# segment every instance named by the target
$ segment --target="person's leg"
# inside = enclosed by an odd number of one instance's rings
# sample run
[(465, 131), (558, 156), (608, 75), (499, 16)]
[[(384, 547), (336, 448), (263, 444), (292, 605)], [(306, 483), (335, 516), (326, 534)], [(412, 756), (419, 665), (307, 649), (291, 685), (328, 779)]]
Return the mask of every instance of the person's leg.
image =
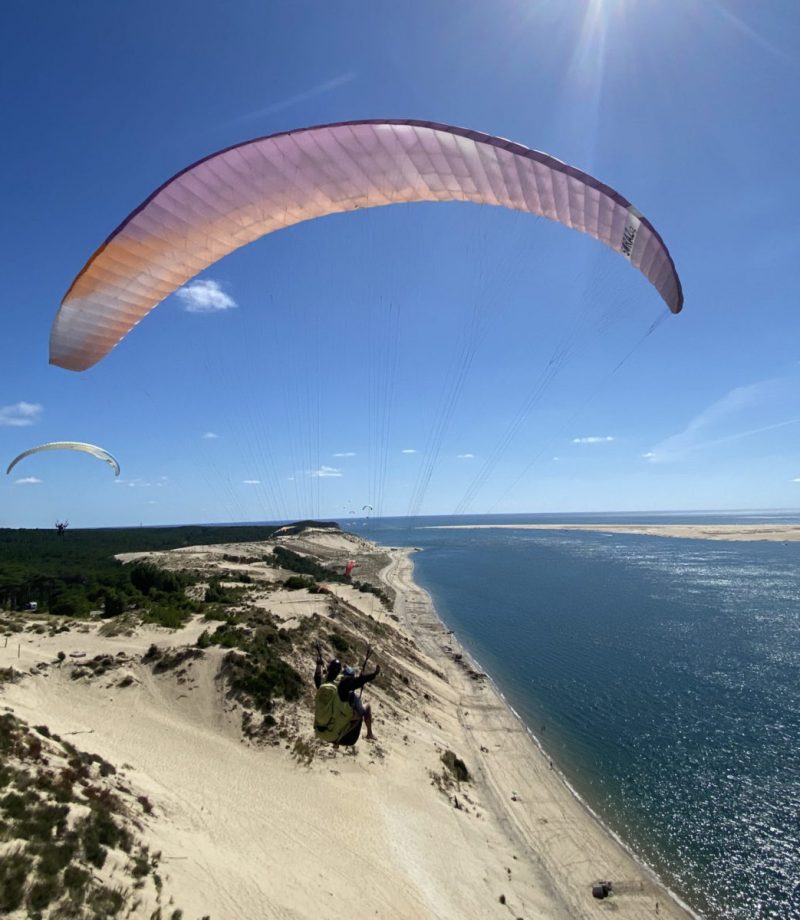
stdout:
[(372, 730), (372, 719), (371, 708), (369, 704), (364, 704), (359, 696), (355, 692), (351, 692), (349, 700), (355, 714), (354, 722), (358, 722), (362, 718), (367, 730), (366, 740), (376, 740)]
[(371, 707), (369, 704), (365, 704), (363, 708), (363, 718), (367, 731), (366, 740), (375, 740), (375, 737), (372, 731), (372, 718)]

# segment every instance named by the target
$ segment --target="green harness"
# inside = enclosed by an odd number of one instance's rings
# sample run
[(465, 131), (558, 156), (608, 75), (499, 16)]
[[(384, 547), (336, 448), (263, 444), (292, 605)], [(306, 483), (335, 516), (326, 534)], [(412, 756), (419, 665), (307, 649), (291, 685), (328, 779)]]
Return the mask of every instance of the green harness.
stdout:
[(336, 743), (345, 735), (352, 722), (356, 717), (355, 712), (350, 704), (341, 700), (338, 693), (338, 687), (343, 675), (339, 675), (331, 682), (323, 683), (317, 691), (315, 701), (315, 722), (314, 727), (316, 737), (324, 741)]

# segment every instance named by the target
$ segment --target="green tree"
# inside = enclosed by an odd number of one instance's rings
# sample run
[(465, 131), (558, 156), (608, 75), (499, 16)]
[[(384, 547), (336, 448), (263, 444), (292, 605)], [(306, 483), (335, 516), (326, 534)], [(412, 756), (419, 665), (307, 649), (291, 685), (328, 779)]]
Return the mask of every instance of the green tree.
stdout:
[(126, 607), (126, 601), (124, 597), (118, 593), (114, 592), (106, 593), (104, 600), (103, 617), (108, 618), (117, 616), (123, 613)]

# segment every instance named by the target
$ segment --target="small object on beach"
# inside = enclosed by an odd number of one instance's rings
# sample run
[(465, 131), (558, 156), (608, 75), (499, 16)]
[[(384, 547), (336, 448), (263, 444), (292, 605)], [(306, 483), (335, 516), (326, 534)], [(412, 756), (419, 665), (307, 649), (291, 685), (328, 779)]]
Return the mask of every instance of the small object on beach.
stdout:
[(592, 895), (597, 899), (604, 899), (612, 893), (613, 886), (610, 881), (605, 881), (597, 884), (592, 887)]
[(499, 895), (499, 903), (503, 905), (507, 904), (506, 903), (506, 899), (504, 894)]
[(75, 651), (70, 653), (70, 657), (76, 658), (85, 657), (86, 653), (82, 651)]

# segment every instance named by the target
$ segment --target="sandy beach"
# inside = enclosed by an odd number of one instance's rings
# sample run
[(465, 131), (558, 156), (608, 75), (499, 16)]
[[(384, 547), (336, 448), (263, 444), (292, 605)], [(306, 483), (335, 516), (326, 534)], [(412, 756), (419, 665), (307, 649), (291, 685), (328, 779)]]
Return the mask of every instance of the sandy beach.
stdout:
[(800, 541), (800, 525), (790, 524), (783, 525), (745, 524), (655, 524), (651, 525), (629, 524), (614, 524), (539, 523), (535, 524), (484, 524), (442, 525), (434, 526), (428, 529), (495, 529), (580, 531), (589, 532), (615, 533), (674, 538), (736, 541), (768, 541), (791, 542)]
[[(160, 907), (183, 911), (184, 920), (252, 918), (526, 918), (588, 918), (606, 912), (631, 920), (692, 917), (587, 810), (494, 687), (439, 620), (428, 595), (413, 581), (412, 551), (379, 549), (352, 535), (312, 532), (280, 542), (329, 564), (356, 558), (356, 571), (382, 581), (393, 600), (393, 609), (345, 584), (328, 585), (326, 594), (281, 590), (267, 544), (192, 547), (147, 557), (167, 568), (193, 567), (231, 582), (248, 575), (250, 610), (268, 611), (290, 630), (312, 622), (323, 645), (334, 630), (350, 643), (349, 660), (358, 667), (368, 641), (383, 672), (363, 693), (374, 709), (377, 741), (338, 751), (312, 739), (313, 661), (312, 638), (297, 643), (292, 662), (310, 686), (300, 703), (280, 706), (274, 731), (253, 737), (242, 730), (252, 716), (231, 693), (220, 670), (226, 649), (206, 647), (180, 669), (158, 673), (147, 663), (146, 651), (155, 643), (161, 650), (194, 646), (203, 632), (216, 626), (198, 617), (178, 631), (144, 624), (112, 636), (94, 621), (51, 636), (29, 631), (14, 634), (0, 650), (0, 666), (21, 670), (23, 678), (0, 687), (0, 705), (31, 725), (43, 725), (114, 764), (133, 795), (146, 796), (154, 808), (140, 823), (150, 850), (162, 853)], [(114, 655), (122, 665), (94, 679), (74, 670), (95, 655)], [(470, 780), (460, 781), (442, 760), (448, 751), (465, 764)], [(603, 901), (592, 898), (592, 885), (611, 879), (614, 894)], [(153, 904), (143, 904), (127, 916), (150, 917)], [(111, 868), (110, 881), (125, 886), (129, 880)]]

